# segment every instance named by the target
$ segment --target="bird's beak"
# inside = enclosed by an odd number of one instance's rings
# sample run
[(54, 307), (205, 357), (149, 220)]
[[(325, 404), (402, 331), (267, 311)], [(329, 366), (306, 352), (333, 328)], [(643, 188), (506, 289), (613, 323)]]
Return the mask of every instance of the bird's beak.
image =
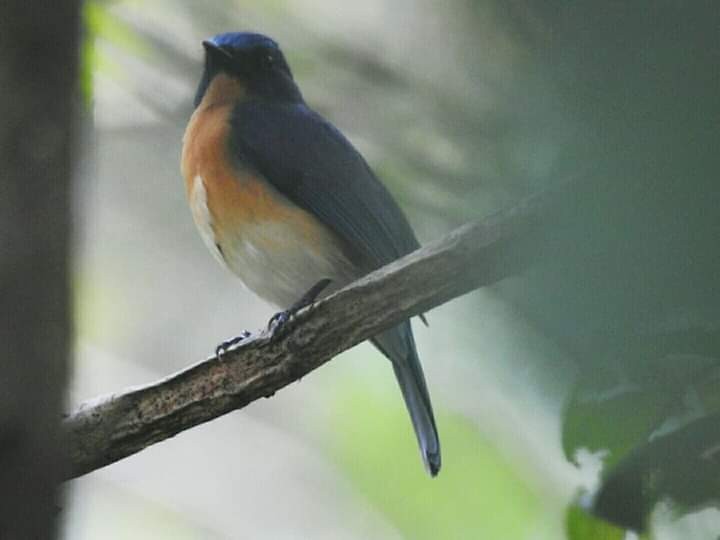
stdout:
[(231, 54), (227, 51), (216, 44), (212, 41), (208, 40), (203, 40), (202, 44), (208, 54), (212, 55), (218, 58), (222, 58), (227, 60), (232, 58)]

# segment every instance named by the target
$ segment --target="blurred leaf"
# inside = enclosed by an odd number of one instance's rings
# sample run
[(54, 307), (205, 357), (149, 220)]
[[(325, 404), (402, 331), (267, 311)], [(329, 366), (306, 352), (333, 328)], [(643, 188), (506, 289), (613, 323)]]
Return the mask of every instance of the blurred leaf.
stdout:
[(83, 19), (85, 34), (81, 53), (82, 57), (81, 86), (82, 93), (86, 103), (90, 102), (93, 95), (93, 73), (100, 71), (106, 71), (120, 76), (123, 72), (118, 63), (98, 49), (97, 44), (98, 39), (103, 39), (127, 53), (140, 58), (145, 58), (149, 57), (151, 50), (140, 36), (131, 26), (112, 14), (107, 4), (96, 0), (89, 0), (84, 3), (83, 14)]
[(700, 319), (689, 325), (675, 323), (682, 328), (636, 335), (631, 338), (625, 347), (615, 352), (613, 356), (632, 378), (648, 384), (676, 386), (701, 379), (706, 372), (720, 363), (720, 331), (717, 321), (708, 319)]
[(333, 408), (335, 419), (335, 451), (342, 467), (360, 492), (410, 539), (501, 538), (505, 540), (537, 538), (538, 522), (546, 518), (553, 497), (522, 469), (521, 460), (513, 460), (480, 435), (473, 424), (457, 416), (438, 414), (438, 420), (443, 448), (444, 465), (438, 477), (432, 479), (425, 473), (408, 417), (400, 399), (389, 401), (372, 394), (372, 389), (364, 388), (365, 394), (344, 388)]
[(667, 435), (657, 437), (634, 451), (607, 475), (594, 501), (594, 512), (605, 519), (624, 527), (639, 531), (644, 530), (648, 516), (658, 501), (669, 498), (675, 503), (677, 511), (682, 513), (715, 503), (720, 500), (720, 413), (693, 422)]
[(573, 504), (568, 507), (565, 518), (565, 527), (568, 540), (623, 540), (625, 537), (625, 531), (595, 517), (589, 514), (577, 505)]
[(600, 377), (589, 377), (579, 382), (566, 405), (563, 418), (562, 445), (567, 459), (575, 463), (574, 455), (581, 448), (586, 448), (591, 451), (607, 450), (608, 453), (604, 460), (605, 466), (611, 466), (638, 444), (646, 441), (648, 437), (660, 424), (667, 414), (669, 408), (677, 398), (666, 393), (654, 391)]
[(586, 374), (577, 384), (564, 410), (562, 439), (565, 455), (572, 462), (578, 449), (585, 448), (591, 451), (608, 450), (604, 457), (603, 482), (596, 498), (594, 510), (597, 515), (617, 525), (638, 531), (644, 530), (649, 515), (658, 501), (667, 498), (674, 499), (678, 511), (683, 512), (705, 504), (720, 494), (720, 475), (713, 460), (702, 457), (713, 451), (713, 445), (720, 445), (720, 427), (716, 428), (706, 415), (720, 412), (720, 376), (715, 358), (706, 356), (717, 351), (717, 331), (690, 329), (639, 337), (614, 356), (609, 367)]
[(80, 89), (84, 105), (88, 108), (92, 102), (94, 92), (93, 77), (93, 73), (96, 60), (96, 56), (95, 41), (96, 37), (94, 29), (91, 24), (90, 19), (91, 6), (94, 2), (88, 1), (83, 4), (83, 16), (84, 34), (81, 46), (80, 77)]
[(720, 354), (720, 333), (714, 330), (693, 327), (684, 330), (637, 336), (622, 350), (614, 352), (604, 368), (584, 373), (567, 402), (564, 412), (562, 441), (566, 458), (574, 462), (575, 451), (584, 447), (591, 451), (606, 450), (610, 451), (604, 463), (610, 467), (637, 445), (645, 442), (655, 429), (682, 408), (682, 401), (690, 389), (695, 391), (701, 401), (700, 405), (710, 412), (720, 410), (720, 395), (717, 391), (719, 376), (717, 365), (718, 360), (709, 355)]
[(91, 0), (85, 3), (85, 13), (84, 11), (85, 23), (90, 33), (94, 36), (103, 38), (124, 51), (140, 57), (146, 57), (149, 53), (149, 49), (131, 26), (112, 14), (108, 6), (103, 3)]

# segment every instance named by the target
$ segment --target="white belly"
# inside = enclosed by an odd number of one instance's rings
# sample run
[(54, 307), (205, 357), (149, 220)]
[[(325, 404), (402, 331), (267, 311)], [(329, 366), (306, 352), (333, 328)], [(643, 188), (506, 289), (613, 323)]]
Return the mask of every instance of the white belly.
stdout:
[(295, 229), (284, 224), (266, 222), (243, 228), (243, 232), (222, 245), (222, 252), (227, 265), (244, 283), (247, 287), (261, 297), (282, 308), (288, 308), (296, 302), (313, 286), (319, 281), (326, 278), (333, 280), (325, 294), (348, 283), (352, 278), (352, 267), (344, 256), (332, 242), (311, 248), (306, 244), (306, 239)]
[(267, 301), (283, 309), (289, 308), (320, 280), (329, 278), (333, 283), (323, 292), (326, 294), (352, 281), (357, 273), (330, 233), (322, 231), (315, 235), (312, 243), (308, 242), (307, 232), (293, 225), (279, 222), (261, 221), (244, 225), (238, 231), (224, 231), (220, 243), (214, 233), (211, 214), (207, 205), (207, 196), (201, 177), (195, 177), (190, 203), (194, 219), (203, 239), (213, 255), (241, 279), (246, 287)]

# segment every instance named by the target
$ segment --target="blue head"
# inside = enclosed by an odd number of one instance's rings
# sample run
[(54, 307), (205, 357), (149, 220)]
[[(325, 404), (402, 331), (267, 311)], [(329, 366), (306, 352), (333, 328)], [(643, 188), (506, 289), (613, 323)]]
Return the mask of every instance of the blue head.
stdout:
[(218, 74), (224, 74), (239, 80), (252, 98), (270, 101), (280, 101), (293, 102), (302, 101), (302, 97), (282, 52), (276, 42), (265, 35), (247, 32), (230, 32), (217, 35), (202, 42), (206, 52), (204, 72), (195, 99), (195, 106), (199, 104), (212, 81)]
[(278, 43), (269, 37), (262, 34), (249, 32), (229, 32), (216, 35), (209, 39), (204, 41), (204, 44), (221, 48), (225, 48), (228, 50), (247, 50), (256, 47), (263, 47), (276, 50), (279, 50)]

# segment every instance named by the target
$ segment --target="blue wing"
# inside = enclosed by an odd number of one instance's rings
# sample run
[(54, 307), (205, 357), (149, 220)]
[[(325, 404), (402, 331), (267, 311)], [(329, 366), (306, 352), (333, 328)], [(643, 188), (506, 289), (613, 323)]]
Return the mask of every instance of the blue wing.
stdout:
[[(303, 104), (282, 105), (277, 103), (245, 102), (235, 108), (231, 121), (230, 152), (240, 166), (252, 168), (292, 202), (311, 213), (341, 238), (352, 261), (362, 273), (375, 269), (418, 248), (419, 244), (406, 218), (386, 188), (380, 183), (363, 158), (343, 135), (326, 120)], [(430, 399), (417, 353), (409, 320), (374, 337), (372, 342), (391, 360), (411, 418), (426, 467), (433, 476), (441, 467), (440, 445)]]
[(386, 188), (380, 183), (363, 158), (337, 129), (304, 104), (283, 105), (257, 102), (246, 102), (237, 106), (231, 120), (231, 153), (240, 163), (256, 170), (281, 193), (297, 205), (311, 213), (332, 230), (343, 240), (358, 265), (365, 271), (377, 268), (418, 248), (419, 244), (406, 218)]

